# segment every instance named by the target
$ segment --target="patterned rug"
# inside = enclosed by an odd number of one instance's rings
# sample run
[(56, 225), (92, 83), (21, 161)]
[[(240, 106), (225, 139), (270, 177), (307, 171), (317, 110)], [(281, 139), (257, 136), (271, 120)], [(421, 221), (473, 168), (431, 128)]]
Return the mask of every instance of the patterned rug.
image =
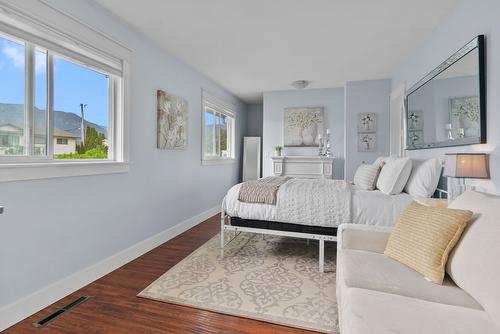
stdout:
[(325, 273), (318, 273), (318, 244), (312, 240), (309, 244), (304, 240), (272, 236), (265, 236), (247, 233), (241, 233), (224, 248), (224, 256), (220, 257), (219, 236), (214, 237), (160, 277), (137, 296), (199, 308), (211, 311), (323, 332), (334, 333), (338, 332), (338, 321), (335, 291), (335, 244), (329, 242), (325, 243)]

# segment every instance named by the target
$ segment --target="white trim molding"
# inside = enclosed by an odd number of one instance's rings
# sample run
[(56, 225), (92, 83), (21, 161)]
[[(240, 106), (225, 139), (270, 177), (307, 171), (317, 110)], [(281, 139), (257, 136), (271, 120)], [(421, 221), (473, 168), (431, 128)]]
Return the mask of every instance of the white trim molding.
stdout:
[(79, 289), (111, 272), (142, 255), (220, 212), (220, 206), (218, 205), (182, 222), (105, 259), (97, 263), (33, 293), (19, 300), (0, 308), (0, 331), (2, 331)]
[(47, 162), (33, 163), (11, 164), (0, 164), (0, 182), (5, 182), (27, 180), (52, 178), (108, 174), (121, 173), (125, 173), (129, 171), (129, 164), (125, 162), (105, 161), (80, 161), (76, 162)]

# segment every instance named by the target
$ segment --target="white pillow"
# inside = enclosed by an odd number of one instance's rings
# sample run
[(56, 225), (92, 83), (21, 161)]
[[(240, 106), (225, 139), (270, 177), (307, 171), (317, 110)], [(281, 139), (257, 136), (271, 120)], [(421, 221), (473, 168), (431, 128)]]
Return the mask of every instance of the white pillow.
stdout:
[(411, 172), (412, 166), (412, 161), (408, 158), (398, 158), (393, 160), (386, 163), (383, 167), (380, 173), (377, 183), (377, 188), (383, 192), (389, 195), (393, 195), (398, 194), (402, 192), (407, 182)]
[(397, 156), (395, 155), (391, 155), (389, 156), (381, 156), (377, 158), (374, 162), (374, 164), (378, 165), (382, 165), (389, 162), (397, 159)]
[(376, 186), (377, 181), (381, 168), (381, 166), (377, 164), (361, 164), (358, 168), (354, 176), (354, 184), (365, 190), (374, 190)]
[(429, 198), (433, 195), (439, 182), (442, 168), (440, 160), (438, 158), (434, 158), (423, 161), (413, 160), (413, 166), (411, 174), (404, 190), (412, 196)]

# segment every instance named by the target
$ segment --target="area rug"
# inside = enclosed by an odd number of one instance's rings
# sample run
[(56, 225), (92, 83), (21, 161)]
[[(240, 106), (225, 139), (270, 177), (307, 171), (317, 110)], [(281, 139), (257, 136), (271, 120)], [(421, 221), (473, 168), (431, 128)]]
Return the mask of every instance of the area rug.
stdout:
[(278, 324), (323, 332), (338, 333), (338, 320), (335, 290), (335, 243), (325, 243), (325, 273), (318, 273), (318, 243), (312, 241), (308, 244), (305, 240), (273, 236), (266, 236), (247, 233), (241, 233), (224, 248), (224, 256), (220, 255), (219, 236), (214, 237), (168, 271), (141, 292), (138, 296), (165, 302), (174, 303), (221, 313), (260, 320)]

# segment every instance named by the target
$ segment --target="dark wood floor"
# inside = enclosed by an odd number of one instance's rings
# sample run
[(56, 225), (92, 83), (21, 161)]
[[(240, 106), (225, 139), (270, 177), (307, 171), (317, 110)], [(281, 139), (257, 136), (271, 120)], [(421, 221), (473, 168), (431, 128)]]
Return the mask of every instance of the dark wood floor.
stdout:
[[(162, 274), (204, 243), (218, 232), (219, 216), (214, 216), (206, 221), (92, 283), (6, 330), (6, 334), (21, 333), (135, 333), (283, 333), (310, 333), (310, 332), (248, 319), (225, 315), (193, 308), (164, 303), (136, 297), (137, 294)], [(94, 297), (42, 328), (34, 328), (31, 324), (82, 295), (90, 295)]]

